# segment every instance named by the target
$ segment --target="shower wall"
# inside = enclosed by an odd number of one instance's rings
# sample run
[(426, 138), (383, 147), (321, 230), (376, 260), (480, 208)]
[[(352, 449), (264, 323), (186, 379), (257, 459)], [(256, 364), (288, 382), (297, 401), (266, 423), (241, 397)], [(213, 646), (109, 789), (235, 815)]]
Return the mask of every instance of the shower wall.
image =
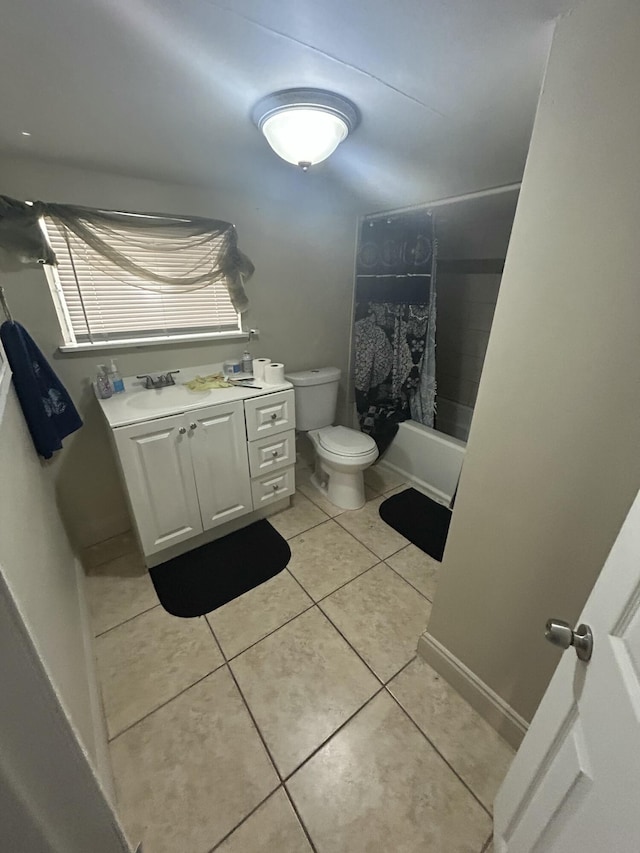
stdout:
[(465, 215), (464, 211), (440, 215), (436, 221), (438, 244), (436, 356), (437, 398), (436, 429), (462, 440), (467, 440), (493, 318), (513, 217), (512, 213), (502, 217)]

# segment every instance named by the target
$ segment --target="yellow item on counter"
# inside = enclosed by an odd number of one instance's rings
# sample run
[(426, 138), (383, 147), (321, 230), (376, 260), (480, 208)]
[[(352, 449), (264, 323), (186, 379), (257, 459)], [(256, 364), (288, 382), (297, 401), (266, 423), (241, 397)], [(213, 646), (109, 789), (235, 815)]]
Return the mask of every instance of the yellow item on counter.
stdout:
[(183, 384), (193, 391), (204, 391), (214, 389), (228, 388), (233, 387), (232, 383), (226, 380), (222, 373), (218, 373), (205, 376), (197, 376), (193, 379)]

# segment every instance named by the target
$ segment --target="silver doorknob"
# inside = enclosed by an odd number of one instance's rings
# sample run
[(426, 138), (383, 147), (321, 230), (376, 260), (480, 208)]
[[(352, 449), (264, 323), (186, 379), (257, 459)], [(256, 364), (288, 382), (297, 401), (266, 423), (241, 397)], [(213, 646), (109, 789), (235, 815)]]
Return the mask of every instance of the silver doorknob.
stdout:
[(551, 643), (563, 649), (567, 649), (570, 645), (574, 647), (578, 658), (583, 661), (589, 661), (592, 655), (593, 647), (593, 635), (591, 629), (588, 625), (582, 624), (574, 631), (568, 623), (562, 620), (551, 619), (547, 621), (545, 631), (545, 638)]
[(178, 431), (180, 435), (181, 434), (185, 434), (187, 430), (186, 431), (186, 427), (180, 427)]
[(193, 430), (197, 428), (198, 424), (195, 422), (191, 422), (190, 425), (189, 424), (191, 430)]

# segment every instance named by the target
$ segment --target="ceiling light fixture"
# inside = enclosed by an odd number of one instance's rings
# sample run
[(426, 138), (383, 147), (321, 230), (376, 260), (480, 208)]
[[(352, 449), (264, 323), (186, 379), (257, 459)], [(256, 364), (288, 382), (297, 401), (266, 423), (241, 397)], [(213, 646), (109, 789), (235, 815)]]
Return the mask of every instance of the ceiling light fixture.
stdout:
[(260, 100), (253, 109), (252, 116), (254, 123), (263, 133), (272, 149), (283, 159), (307, 171), (309, 167), (326, 159), (359, 123), (359, 112), (353, 103), (340, 95), (320, 89), (299, 88), (276, 92)]
[(22, 136), (26, 137), (30, 137), (31, 135), (31, 133), (27, 131), (23, 130), (21, 133)]

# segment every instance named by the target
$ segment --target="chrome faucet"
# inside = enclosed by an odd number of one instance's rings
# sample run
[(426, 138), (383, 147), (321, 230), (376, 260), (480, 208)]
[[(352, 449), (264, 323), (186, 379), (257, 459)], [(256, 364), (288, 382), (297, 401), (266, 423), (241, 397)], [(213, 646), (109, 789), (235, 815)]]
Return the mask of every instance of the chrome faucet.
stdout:
[(181, 370), (173, 370), (164, 374), (160, 374), (155, 377), (151, 375), (138, 375), (136, 378), (145, 380), (144, 385), (145, 389), (159, 389), (161, 388), (175, 385), (175, 381), (172, 375), (179, 373)]

